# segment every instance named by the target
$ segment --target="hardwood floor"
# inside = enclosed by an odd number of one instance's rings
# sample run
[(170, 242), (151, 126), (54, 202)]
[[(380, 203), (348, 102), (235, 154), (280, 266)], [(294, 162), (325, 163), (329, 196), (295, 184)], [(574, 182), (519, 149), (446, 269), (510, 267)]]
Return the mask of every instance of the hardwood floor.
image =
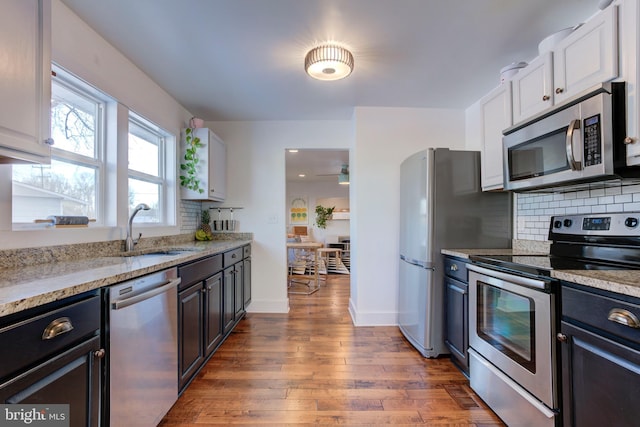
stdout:
[(227, 340), (217, 351), (160, 424), (162, 426), (243, 425), (371, 425), (494, 426), (504, 425), (471, 390), (466, 379), (447, 358), (425, 359), (407, 343), (396, 327), (354, 327), (348, 312), (349, 276), (332, 275), (319, 291), (311, 295), (290, 295), (290, 312), (286, 314), (247, 314)]

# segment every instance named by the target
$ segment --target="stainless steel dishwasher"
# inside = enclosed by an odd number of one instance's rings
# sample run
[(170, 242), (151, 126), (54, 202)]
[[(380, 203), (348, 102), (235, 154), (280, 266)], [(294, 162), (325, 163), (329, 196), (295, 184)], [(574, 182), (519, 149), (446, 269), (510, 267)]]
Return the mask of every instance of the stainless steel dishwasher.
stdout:
[(177, 315), (177, 287), (180, 282), (176, 268), (171, 268), (110, 287), (108, 291), (109, 299), (108, 340), (109, 356), (109, 425), (114, 426), (156, 426), (177, 400), (178, 392)]

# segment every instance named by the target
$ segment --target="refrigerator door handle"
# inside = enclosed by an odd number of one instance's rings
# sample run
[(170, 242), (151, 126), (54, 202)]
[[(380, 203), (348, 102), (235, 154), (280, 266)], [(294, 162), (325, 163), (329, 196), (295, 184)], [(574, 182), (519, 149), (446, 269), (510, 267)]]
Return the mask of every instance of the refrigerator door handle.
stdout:
[(409, 258), (403, 255), (400, 255), (400, 259), (410, 264), (418, 266), (425, 269), (431, 270), (435, 270), (435, 267), (432, 262), (423, 261), (415, 259)]

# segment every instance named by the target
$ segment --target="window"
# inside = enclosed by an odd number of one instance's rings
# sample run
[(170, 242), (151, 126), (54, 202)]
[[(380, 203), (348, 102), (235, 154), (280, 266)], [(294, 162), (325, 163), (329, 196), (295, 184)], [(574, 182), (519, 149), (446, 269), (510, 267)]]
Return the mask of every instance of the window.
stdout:
[(151, 210), (141, 210), (133, 221), (143, 223), (166, 223), (164, 216), (165, 206), (167, 198), (165, 191), (167, 187), (165, 171), (165, 134), (152, 124), (133, 114), (130, 114), (128, 144), (128, 204), (129, 213), (130, 215), (138, 204), (143, 203), (149, 206)]
[(103, 125), (104, 103), (92, 96), (82, 83), (66, 78), (57, 78), (52, 82), (51, 133), (55, 143), (52, 149), (51, 165), (13, 165), (12, 170), (12, 223), (31, 223), (39, 219), (45, 219), (51, 215), (80, 215), (89, 217), (99, 223), (103, 222), (101, 192), (104, 173), (104, 140)]

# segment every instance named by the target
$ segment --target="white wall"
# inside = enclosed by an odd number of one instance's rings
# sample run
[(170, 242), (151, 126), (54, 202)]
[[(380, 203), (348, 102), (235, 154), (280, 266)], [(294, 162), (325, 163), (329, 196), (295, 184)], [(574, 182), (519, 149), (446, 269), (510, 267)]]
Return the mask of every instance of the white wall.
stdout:
[[(316, 149), (320, 148), (337, 149), (352, 149), (353, 134), (351, 121), (276, 121), (272, 122), (208, 122), (204, 125), (210, 127), (227, 145), (227, 191), (228, 197), (223, 206), (244, 208), (233, 213), (239, 222), (239, 231), (254, 232), (252, 250), (252, 302), (248, 310), (255, 312), (288, 312), (286, 254), (287, 210), (286, 199), (285, 148)], [(208, 203), (202, 206), (216, 206), (220, 204)]]
[(442, 109), (381, 108), (359, 107), (355, 109), (355, 141), (350, 164), (351, 200), (351, 284), (352, 288), (350, 306), (351, 314), (356, 325), (397, 325), (398, 262), (399, 241), (399, 183), (400, 163), (411, 154), (429, 147), (445, 147), (464, 149), (464, 111)]

